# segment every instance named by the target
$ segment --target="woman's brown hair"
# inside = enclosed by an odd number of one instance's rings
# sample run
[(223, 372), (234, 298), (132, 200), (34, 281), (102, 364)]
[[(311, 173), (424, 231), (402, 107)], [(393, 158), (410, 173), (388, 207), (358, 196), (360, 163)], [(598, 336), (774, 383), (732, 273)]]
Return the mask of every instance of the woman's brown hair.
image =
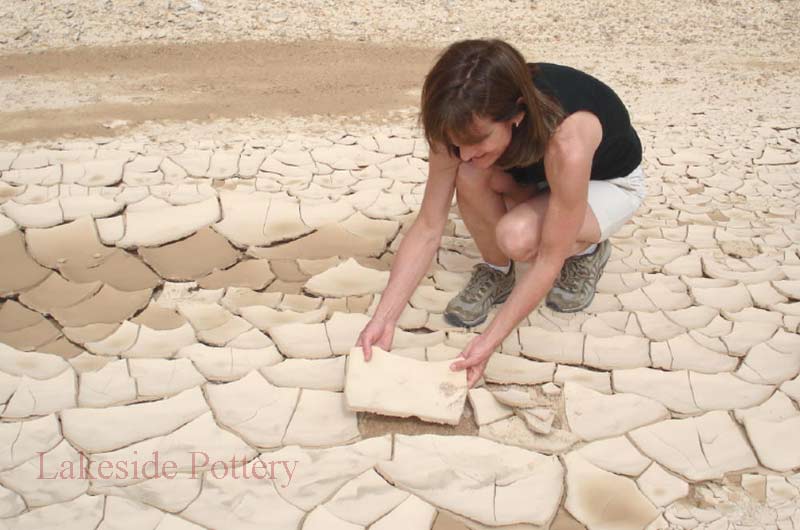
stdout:
[(459, 156), (454, 141), (469, 145), (478, 141), (472, 130), (473, 119), (477, 116), (505, 122), (523, 110), (524, 118), (514, 130), (510, 143), (496, 164), (502, 168), (531, 165), (542, 159), (547, 142), (564, 117), (563, 111), (557, 102), (544, 94), (533, 84), (532, 78), (536, 73), (535, 66), (527, 64), (519, 51), (504, 41), (494, 39), (490, 40), (466, 40), (453, 43), (441, 53), (433, 67), (427, 75), (422, 90), (420, 120), (427, 140), (432, 149), (436, 143), (445, 145), (452, 156)]

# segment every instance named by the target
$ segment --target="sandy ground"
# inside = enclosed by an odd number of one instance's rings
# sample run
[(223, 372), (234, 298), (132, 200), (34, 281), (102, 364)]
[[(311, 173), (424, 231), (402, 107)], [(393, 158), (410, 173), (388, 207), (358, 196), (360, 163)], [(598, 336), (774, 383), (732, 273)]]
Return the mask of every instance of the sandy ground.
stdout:
[[(366, 121), (380, 123), (399, 112), (405, 124), (413, 126), (421, 81), (439, 49), (327, 41), (284, 44), (260, 42), (172, 45), (153, 44), (107, 48), (82, 48), (0, 56), (0, 101), (3, 118), (0, 141), (23, 142), (71, 137), (113, 136), (148, 121), (212, 123), (218, 118), (251, 119), (251, 128), (266, 120), (301, 118), (307, 123), (292, 122), (296, 131), (332, 120), (350, 125)], [(542, 50), (522, 48), (530, 60), (559, 62), (586, 69), (611, 84), (629, 106), (635, 124), (656, 120), (666, 126), (702, 123), (717, 130), (741, 130), (755, 125), (792, 124), (800, 120), (796, 99), (796, 85), (800, 66), (792, 54), (765, 57), (754, 52), (703, 46), (670, 48), (631, 46), (624, 51), (632, 64), (620, 63), (617, 51), (589, 46), (578, 51), (559, 45)]]
[[(591, 444), (568, 433), (567, 410), (587, 407), (600, 420), (616, 408), (592, 409), (586, 394), (566, 406), (563, 378), (542, 402), (543, 384), (528, 385), (540, 406), (553, 411), (556, 435), (530, 434), (522, 420), (530, 406), (513, 405), (518, 431), (507, 418), (480, 427), (469, 402), (458, 426), (446, 426), (367, 413), (341, 415), (341, 392), (310, 391), (304, 382), (299, 404), (272, 405), (267, 423), (288, 410), (286, 440), (306, 447), (335, 446), (391, 434), (469, 435), (551, 454), (575, 478), (544, 483), (566, 490), (546, 524), (500, 526), (512, 530), (641, 527), (658, 515), (652, 528), (799, 528), (798, 380), (798, 192), (800, 169), (800, 5), (792, 1), (587, 3), (544, 1), (332, 2), (161, 0), (86, 2), (9, 0), (0, 5), (0, 263), (0, 347), (0, 386), (2, 426), (37, 423), (25, 449), (51, 451), (53, 461), (106, 451), (120, 457), (130, 445), (162, 434), (184, 452), (207, 439), (230, 451), (264, 450), (266, 433), (237, 423), (266, 383), (243, 374), (327, 344), (332, 336), (353, 334), (353, 324), (331, 317), (365, 313), (375, 293), (327, 295), (306, 290), (309, 280), (356, 257), (364, 277), (387, 270), (424, 190), (425, 150), (415, 123), (421, 80), (442, 46), (455, 39), (488, 36), (507, 38), (531, 60), (559, 62), (585, 69), (610, 84), (628, 105), (643, 142), (650, 198), (632, 224), (614, 239), (614, 253), (596, 304), (573, 319), (538, 309), (523, 326), (560, 334), (567, 332), (648, 344), (648, 386), (622, 391), (650, 399), (621, 422), (656, 409), (665, 412), (633, 421), (624, 434), (664, 419), (705, 418), (696, 429), (662, 432), (680, 457), (642, 442), (595, 448), (588, 463), (570, 457)], [(354, 464), (313, 468), (321, 497), (313, 502), (292, 492), (289, 503), (255, 486), (218, 487), (206, 472), (202, 494), (190, 484), (159, 490), (158, 482), (120, 489), (87, 482), (41, 484), (13, 451), (19, 433), (0, 429), (11, 450), (0, 462), (0, 527), (42, 528), (74, 520), (76, 528), (145, 527), (145, 520), (188, 528), (245, 528), (266, 516), (263, 506), (304, 528), (329, 528), (334, 522), (317, 512), (323, 501), (358, 485)], [(443, 248), (423, 283), (437, 289), (421, 299), (403, 329), (437, 331), (455, 349), (470, 336), (441, 322), (438, 296), (453, 295), (478, 257), (454, 207)], [(125, 413), (150, 401), (160, 404), (157, 417), (186, 417), (195, 438), (182, 439), (180, 423), (159, 425), (151, 433), (94, 431), (99, 423), (64, 411), (106, 409), (110, 420), (125, 424)], [(457, 490), (434, 501), (395, 475), (383, 473), (394, 484), (432, 503), (413, 512), (438, 530), (487, 528), (460, 515), (474, 507)], [(326, 323), (321, 346), (311, 326), (295, 337), (271, 332), (276, 317)], [(579, 380), (609, 383), (621, 368), (598, 356)], [(459, 476), (498, 485), (492, 458)], [(522, 357), (539, 343), (520, 334), (502, 352)], [(324, 503), (340, 518), (369, 516), (344, 503)], [(688, 409), (683, 385), (659, 376), (693, 372)], [(273, 232), (253, 234), (247, 221), (258, 214)], [(432, 474), (432, 490), (446, 490), (457, 478)], [(203, 389), (194, 408), (168, 400)], [(654, 352), (688, 353), (673, 369)], [(529, 389), (504, 381), (485, 386), (495, 397), (506, 388)], [(466, 448), (444, 446), (445, 470), (458, 465), (446, 458)], [(279, 317), (242, 310), (253, 305), (281, 312)], [(257, 261), (270, 271), (230, 272)], [(625, 468), (632, 453), (649, 470)], [(618, 488), (633, 488), (617, 505), (611, 502)], [(211, 403), (216, 418), (195, 417)], [(337, 377), (334, 370), (318, 377), (328, 384)], [(360, 253), (377, 239), (379, 251)], [(360, 228), (340, 229), (357, 217)], [(231, 363), (213, 362), (225, 351)]]
[[(657, 3), (641, 2), (596, 6), (590, 9), (578, 3), (534, 2), (453, 2), (374, 4), (238, 2), (235, 8), (221, 1), (26, 2), (13, 0), (0, 6), (3, 36), (0, 42), (0, 107), (3, 118), (0, 140), (29, 142), (38, 139), (115, 134), (148, 120), (212, 121), (216, 118), (310, 118), (311, 124), (330, 118), (382, 122), (391, 110), (415, 108), (421, 80), (441, 46), (455, 39), (488, 36), (507, 38), (531, 60), (559, 62), (585, 69), (614, 86), (629, 106), (635, 121), (657, 117), (667, 127), (706, 120), (710, 127), (747, 127), (779, 120), (798, 120), (797, 92), (798, 6), (790, 2)], [(75, 26), (82, 28), (77, 42), (71, 34)]]
[(0, 57), (4, 125), (0, 136), (2, 140), (52, 138), (66, 135), (99, 135), (109, 130), (104, 125), (118, 120), (133, 125), (150, 120), (213, 120), (217, 118), (238, 118), (256, 115), (271, 117), (290, 115), (303, 116), (332, 114), (346, 116), (376, 113), (416, 105), (421, 80), (434, 54), (433, 50), (403, 46), (398, 48), (327, 41), (292, 44), (260, 42), (178, 45), (155, 44), (109, 48), (87, 48)]

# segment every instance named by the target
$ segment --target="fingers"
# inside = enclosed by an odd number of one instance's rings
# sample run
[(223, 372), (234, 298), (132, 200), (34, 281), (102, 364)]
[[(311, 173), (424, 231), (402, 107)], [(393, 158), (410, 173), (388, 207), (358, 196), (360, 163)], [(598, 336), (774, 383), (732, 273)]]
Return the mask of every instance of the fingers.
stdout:
[(476, 356), (468, 357), (461, 360), (458, 360), (451, 364), (451, 370), (460, 370), (478, 365), (484, 360)]
[(387, 337), (383, 337), (378, 343), (378, 346), (382, 349), (387, 352), (391, 350), (391, 339)]
[(371, 358), (372, 354), (371, 347), (371, 342), (365, 338), (363, 334), (359, 336), (355, 346), (360, 346), (362, 349), (365, 361), (369, 362)]
[(471, 353), (469, 347), (465, 348), (467, 349), (462, 350), (456, 358), (455, 362), (450, 365), (451, 369), (455, 371), (461, 370), (465, 368), (470, 365), (464, 364), (466, 360), (470, 358)]
[(468, 389), (471, 389), (478, 381), (481, 378), (483, 370), (479, 367), (474, 368), (470, 368), (468, 372)]
[(390, 351), (393, 338), (394, 328), (387, 329), (387, 327), (377, 327), (371, 322), (361, 333), (357, 341), (357, 345), (361, 346), (364, 354), (364, 358), (367, 362), (371, 360), (373, 346), (376, 346), (386, 351)]

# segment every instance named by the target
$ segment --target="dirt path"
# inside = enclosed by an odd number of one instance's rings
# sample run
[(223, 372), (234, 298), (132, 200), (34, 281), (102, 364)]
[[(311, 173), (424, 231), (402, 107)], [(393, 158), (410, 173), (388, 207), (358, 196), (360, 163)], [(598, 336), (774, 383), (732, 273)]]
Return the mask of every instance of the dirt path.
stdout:
[(371, 44), (316, 41), (286, 44), (251, 42), (179, 45), (150, 45), (49, 51), (0, 57), (0, 99), (3, 111), (3, 125), (0, 129), (0, 140), (26, 141), (59, 137), (68, 134), (82, 136), (109, 133), (108, 125), (119, 119), (132, 126), (147, 120), (202, 120), (259, 116), (357, 115), (413, 106), (417, 103), (421, 82), (437, 50), (401, 46), (387, 47)]

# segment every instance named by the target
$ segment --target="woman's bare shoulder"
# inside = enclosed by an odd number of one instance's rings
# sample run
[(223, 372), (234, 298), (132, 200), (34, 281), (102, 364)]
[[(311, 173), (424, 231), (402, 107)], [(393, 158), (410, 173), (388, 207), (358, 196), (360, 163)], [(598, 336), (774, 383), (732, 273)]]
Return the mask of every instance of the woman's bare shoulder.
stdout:
[(546, 157), (551, 159), (555, 158), (564, 160), (578, 157), (593, 156), (602, 139), (602, 126), (597, 116), (589, 111), (578, 111), (567, 116), (562, 122), (549, 140), (546, 150)]

